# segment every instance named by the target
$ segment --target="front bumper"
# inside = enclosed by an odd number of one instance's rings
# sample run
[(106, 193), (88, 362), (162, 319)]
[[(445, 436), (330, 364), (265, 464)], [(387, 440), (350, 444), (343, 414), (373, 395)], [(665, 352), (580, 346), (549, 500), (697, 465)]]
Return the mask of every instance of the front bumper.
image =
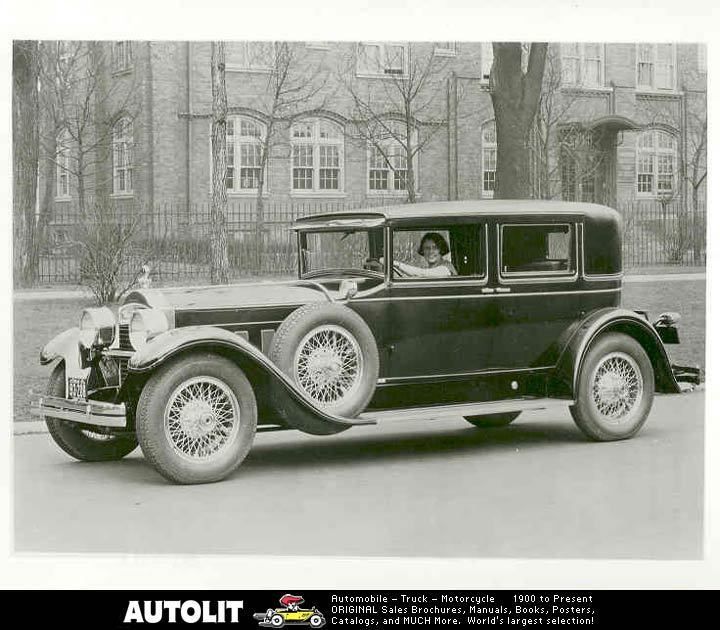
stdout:
[(87, 401), (73, 400), (52, 396), (44, 396), (31, 406), (31, 414), (45, 418), (51, 418), (74, 422), (85, 425), (109, 428), (126, 428), (127, 424), (126, 417), (126, 409), (124, 403), (117, 404), (98, 401)]

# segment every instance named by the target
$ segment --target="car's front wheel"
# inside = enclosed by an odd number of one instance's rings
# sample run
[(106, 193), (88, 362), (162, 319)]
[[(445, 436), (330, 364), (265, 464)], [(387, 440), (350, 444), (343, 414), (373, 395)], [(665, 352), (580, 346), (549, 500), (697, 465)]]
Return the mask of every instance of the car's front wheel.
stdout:
[(466, 416), (465, 420), (479, 428), (497, 428), (506, 426), (513, 422), (520, 414), (522, 412), (513, 412), (509, 413), (501, 413), (482, 415), (470, 416)]
[(193, 354), (176, 360), (161, 368), (149, 379), (142, 391), (138, 404), (136, 418), (137, 435), (144, 455), (163, 476), (174, 482), (187, 484), (208, 483), (221, 480), (237, 468), (249, 452), (257, 428), (257, 408), (254, 392), (244, 372), (229, 359), (213, 354)]
[(277, 628), (283, 627), (285, 623), (283, 616), (279, 614), (276, 614), (271, 617), (270, 622), (271, 626)]
[[(137, 441), (133, 435), (123, 435), (123, 436), (100, 433), (83, 428), (78, 425), (61, 420), (47, 417), (45, 421), (51, 436), (61, 449), (76, 459), (89, 462), (110, 461), (119, 460), (133, 451), (137, 446)], [(51, 375), (48, 383), (47, 392), (48, 396), (65, 397), (66, 393), (65, 380), (65, 365), (61, 362), (56, 366)]]
[(642, 346), (634, 339), (624, 334), (608, 333), (601, 336), (590, 348), (583, 362), (578, 378), (576, 402), (571, 408), (571, 413), (578, 427), (590, 438), (599, 441), (610, 441), (630, 438), (638, 432), (647, 419), (654, 398), (654, 372), (650, 360)]

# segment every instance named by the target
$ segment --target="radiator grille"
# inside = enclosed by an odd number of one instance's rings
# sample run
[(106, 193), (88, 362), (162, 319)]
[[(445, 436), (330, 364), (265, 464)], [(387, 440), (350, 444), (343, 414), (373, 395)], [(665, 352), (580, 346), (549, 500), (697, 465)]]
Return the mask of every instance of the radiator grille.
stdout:
[(129, 324), (120, 324), (119, 327), (119, 349), (124, 350), (133, 350), (130, 340), (129, 335)]
[(128, 358), (119, 358), (117, 359), (120, 376), (120, 384), (124, 383), (127, 375), (128, 369)]

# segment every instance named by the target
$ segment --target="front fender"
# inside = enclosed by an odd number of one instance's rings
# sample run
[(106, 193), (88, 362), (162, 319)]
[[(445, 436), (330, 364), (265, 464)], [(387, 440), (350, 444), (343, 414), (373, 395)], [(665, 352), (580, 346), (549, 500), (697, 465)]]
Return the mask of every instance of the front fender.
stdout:
[(658, 334), (649, 322), (634, 311), (610, 307), (593, 312), (577, 325), (570, 329), (561, 343), (562, 347), (554, 376), (554, 393), (575, 396), (580, 368), (586, 354), (594, 340), (601, 334), (607, 332), (621, 332), (635, 339), (644, 348), (654, 368), (656, 391), (666, 393), (679, 393), (681, 390), (673, 373), (671, 363), (662, 341)]
[(42, 349), (40, 353), (40, 364), (46, 365), (60, 358), (64, 363), (65, 367), (66, 385), (68, 378), (86, 378), (90, 371), (89, 367), (83, 369), (80, 347), (80, 329), (76, 327), (67, 330), (59, 334), (47, 343)]
[(171, 330), (156, 337), (133, 355), (129, 361), (128, 368), (130, 375), (139, 376), (148, 375), (172, 359), (188, 352), (203, 350), (218, 352), (233, 359), (247, 373), (258, 396), (257, 383), (253, 382), (252, 374), (258, 375), (270, 385), (268, 398), (270, 406), (293, 428), (315, 435), (329, 435), (357, 425), (374, 424), (372, 420), (349, 419), (334, 415), (318, 407), (296, 386), (294, 382), (257, 348), (242, 337), (222, 328), (211, 326), (188, 326)]

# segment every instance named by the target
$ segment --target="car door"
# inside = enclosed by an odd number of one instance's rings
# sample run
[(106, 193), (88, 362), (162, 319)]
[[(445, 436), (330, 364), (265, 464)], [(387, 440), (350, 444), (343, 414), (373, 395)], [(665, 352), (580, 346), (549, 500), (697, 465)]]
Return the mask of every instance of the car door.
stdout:
[(393, 270), (388, 291), (389, 363), (388, 382), (403, 383), (436, 382), (443, 379), (454, 380), (465, 378), (471, 373), (484, 369), (490, 356), (493, 341), (492, 324), (489, 320), (494, 316), (491, 300), (487, 299), (492, 292), (488, 287), (488, 227), (486, 221), (475, 221), (409, 227), (395, 226), (391, 232), (391, 251), (394, 259), (422, 268), (418, 247), (424, 236), (430, 233), (438, 234), (446, 240), (449, 250), (445, 257), (453, 266), (458, 274), (445, 277), (401, 277)]
[(492, 229), (495, 234), (497, 280), (495, 286), (497, 309), (495, 340), (489, 361), (495, 368), (516, 370), (545, 367), (551, 362), (551, 348), (561, 335), (579, 317), (578, 275), (578, 219), (566, 217), (545, 217), (511, 218), (498, 220)]

